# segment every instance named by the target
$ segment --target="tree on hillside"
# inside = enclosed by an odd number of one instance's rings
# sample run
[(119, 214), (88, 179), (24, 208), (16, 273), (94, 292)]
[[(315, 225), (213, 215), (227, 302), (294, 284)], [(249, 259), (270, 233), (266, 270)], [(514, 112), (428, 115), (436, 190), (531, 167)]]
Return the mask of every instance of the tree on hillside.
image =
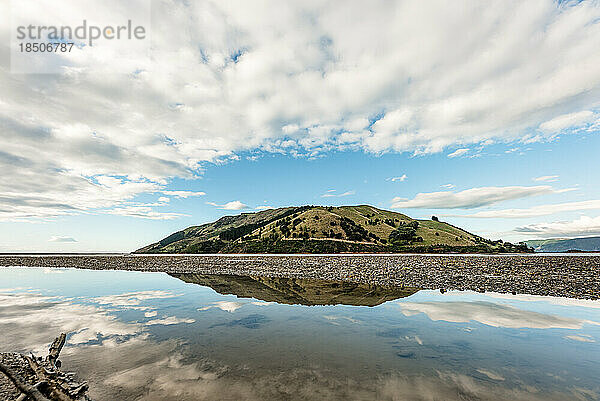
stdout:
[(389, 239), (391, 242), (402, 241), (411, 241), (416, 235), (416, 229), (410, 226), (401, 225), (389, 234)]

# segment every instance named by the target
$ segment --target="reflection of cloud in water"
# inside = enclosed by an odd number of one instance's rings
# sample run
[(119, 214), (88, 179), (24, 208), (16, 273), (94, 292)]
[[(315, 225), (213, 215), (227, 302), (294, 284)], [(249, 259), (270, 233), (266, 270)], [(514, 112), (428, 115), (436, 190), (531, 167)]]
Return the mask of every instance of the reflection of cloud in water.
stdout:
[(490, 371), (485, 369), (477, 369), (477, 373), (478, 372), (482, 374), (493, 380), (499, 381), (503, 381), (506, 379), (505, 378), (496, 373)]
[(31, 287), (15, 287), (13, 288), (0, 288), (0, 294), (5, 293), (10, 293), (18, 291), (27, 290), (31, 289)]
[(584, 323), (597, 324), (598, 323), (585, 320), (549, 315), (531, 311), (522, 310), (514, 307), (479, 301), (480, 302), (424, 302), (416, 303), (406, 302), (398, 303), (404, 315), (411, 316), (421, 313), (426, 314), (432, 321), (465, 322), (476, 321), (494, 327), (517, 328), (553, 328), (580, 329)]
[(222, 310), (227, 312), (232, 313), (236, 311), (246, 305), (262, 306), (266, 306), (278, 304), (275, 302), (259, 301), (247, 302), (225, 301), (217, 301), (211, 305), (200, 308), (198, 308), (198, 311), (206, 311), (214, 308)]
[(116, 336), (130, 336), (141, 332), (142, 326), (138, 324), (129, 324), (119, 321), (102, 309), (94, 306), (71, 303), (61, 298), (54, 298), (28, 293), (17, 294), (0, 296), (0, 323), (3, 329), (3, 340), (12, 345), (14, 350), (44, 352), (47, 344), (58, 332), (62, 331), (73, 334), (68, 339), (68, 344), (80, 344)]
[[(501, 384), (491, 383), (487, 380), (479, 380), (465, 375), (439, 371), (437, 376), (391, 377), (381, 381), (381, 389), (378, 395), (378, 399), (399, 401), (410, 400), (426, 401), (443, 400), (447, 401), (472, 400), (484, 401), (505, 400), (518, 401), (569, 400), (573, 399), (588, 400), (587, 391), (574, 388), (567, 389), (567, 393), (559, 394), (548, 394), (532, 386), (516, 386), (509, 388)], [(596, 394), (593, 399), (597, 398)]]
[(43, 274), (62, 274), (64, 273), (64, 269), (56, 268), (45, 268), (42, 270)]
[(417, 335), (413, 336), (415, 337), (406, 336), (403, 338), (408, 341), (413, 341), (420, 345), (423, 345), (423, 342), (421, 338)]
[(568, 335), (563, 338), (573, 340), (575, 341), (592, 343), (596, 342), (594, 338), (592, 336), (581, 334), (583, 335)]
[(253, 305), (258, 306), (262, 306), (277, 305), (277, 303), (276, 302), (262, 301), (255, 301), (253, 302), (249, 302)]
[(264, 324), (271, 320), (264, 315), (257, 314), (253, 314), (247, 316), (240, 319), (234, 320), (228, 322), (216, 324), (209, 326), (212, 328), (221, 326), (225, 326), (230, 327), (239, 326), (251, 329), (258, 329)]
[(243, 306), (244, 306), (244, 303), (239, 302), (227, 301), (217, 301), (219, 302), (214, 302), (213, 305), (208, 306), (200, 308), (197, 309), (200, 311), (205, 311), (214, 308), (220, 309), (224, 311), (232, 313), (234, 312)]
[[(195, 358), (192, 362), (168, 343), (154, 343), (143, 341), (148, 344), (144, 351), (152, 361), (130, 368), (128, 364), (118, 370), (107, 375), (102, 385), (112, 387), (103, 391), (112, 391), (111, 395), (134, 395), (143, 401), (174, 400), (247, 400), (251, 401), (266, 400), (373, 400), (406, 401), (410, 400), (429, 401), (439, 400), (452, 401), (476, 400), (483, 401), (554, 401), (570, 399), (585, 399), (583, 391), (573, 388), (565, 394), (548, 394), (532, 386), (515, 386), (508, 389), (497, 377), (493, 383), (487, 379), (481, 380), (464, 375), (441, 371), (432, 376), (415, 375), (411, 376), (390, 375), (373, 380), (347, 378), (335, 370), (294, 368), (278, 371), (261, 370), (257, 371), (245, 370), (241, 367), (220, 365), (205, 359)], [(126, 358), (130, 353), (135, 361), (141, 350), (137, 345), (126, 347), (131, 348), (123, 353)]]
[[(376, 379), (366, 376), (348, 377), (343, 370), (322, 368), (250, 369), (243, 354), (239, 356), (239, 362), (225, 365), (204, 357), (200, 354), (190, 354), (190, 348), (175, 339), (159, 342), (152, 339), (142, 323), (127, 323), (118, 321), (100, 306), (74, 304), (59, 298), (53, 298), (28, 293), (13, 295), (0, 299), (0, 305), (11, 304), (15, 307), (0, 309), (0, 322), (4, 340), (14, 349), (27, 350), (38, 344), (41, 352), (58, 331), (78, 332), (70, 337), (62, 355), (66, 370), (74, 369), (90, 383), (92, 398), (99, 400), (153, 400), (175, 401), (228, 399), (235, 400), (327, 399), (360, 400), (444, 400), (448, 401), (469, 400), (518, 400), (527, 401), (585, 399), (581, 390), (572, 389), (570, 393), (550, 396), (539, 389), (517, 386), (509, 389), (501, 384), (453, 373), (441, 372), (432, 376), (387, 376)], [(220, 325), (229, 327), (237, 325), (252, 328), (269, 321), (265, 315), (251, 315)]]
[(109, 305), (129, 309), (148, 309), (148, 307), (138, 306), (144, 301), (156, 299), (174, 298), (180, 296), (166, 291), (156, 290), (151, 290), (147, 291), (140, 291), (90, 298), (90, 300), (101, 305)]
[(145, 322), (145, 325), (172, 325), (176, 324), (185, 323), (190, 324), (195, 322), (195, 320), (193, 319), (188, 319), (178, 318), (174, 316), (170, 316), (159, 319), (155, 319)]
[(337, 325), (339, 325), (339, 321), (347, 321), (353, 323), (360, 323), (360, 321), (349, 317), (344, 316), (324, 315), (323, 317), (331, 323)]
[(594, 308), (600, 308), (600, 300), (595, 300), (581, 299), (557, 297), (534, 295), (527, 295), (521, 294), (513, 295), (498, 293), (487, 293), (486, 291), (485, 296), (496, 299), (502, 299), (518, 301), (535, 302), (545, 302), (554, 305), (560, 306)]

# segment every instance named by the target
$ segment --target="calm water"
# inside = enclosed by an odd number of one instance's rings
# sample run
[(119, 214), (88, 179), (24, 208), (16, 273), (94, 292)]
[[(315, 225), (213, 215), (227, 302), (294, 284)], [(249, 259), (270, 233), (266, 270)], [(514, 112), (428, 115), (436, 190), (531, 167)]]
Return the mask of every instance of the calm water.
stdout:
[(0, 268), (0, 350), (45, 353), (48, 343), (62, 331), (69, 333), (67, 345), (60, 356), (65, 370), (74, 370), (90, 382), (91, 394), (96, 400), (269, 400), (319, 399), (334, 400), (599, 400), (600, 389), (600, 302), (547, 297), (429, 291), (403, 290), (314, 281), (225, 276), (187, 275), (175, 277), (159, 273), (58, 269)]

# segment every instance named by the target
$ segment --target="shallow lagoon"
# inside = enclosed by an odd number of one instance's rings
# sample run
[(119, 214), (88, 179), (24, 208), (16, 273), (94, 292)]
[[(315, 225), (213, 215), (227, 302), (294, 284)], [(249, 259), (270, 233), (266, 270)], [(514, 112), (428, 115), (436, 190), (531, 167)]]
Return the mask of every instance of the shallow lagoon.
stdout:
[(74, 370), (90, 382), (90, 395), (97, 400), (336, 399), (433, 400), (597, 400), (600, 396), (600, 301), (490, 293), (421, 291), (308, 280), (271, 279), (252, 277), (195, 275), (170, 276), (162, 273), (23, 268), (0, 268), (0, 314), (1, 350), (45, 354), (47, 346), (60, 331), (70, 333), (62, 357), (64, 370)]

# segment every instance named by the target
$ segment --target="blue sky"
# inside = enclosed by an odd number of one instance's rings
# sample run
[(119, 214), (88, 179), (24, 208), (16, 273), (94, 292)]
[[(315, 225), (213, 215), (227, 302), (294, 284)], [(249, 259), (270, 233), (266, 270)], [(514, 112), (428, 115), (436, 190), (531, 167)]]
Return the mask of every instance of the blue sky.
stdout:
[[(434, 215), (483, 236), (511, 240), (600, 235), (600, 199), (597, 152), (600, 147), (600, 53), (596, 50), (600, 31), (600, 8), (597, 2), (501, 2), (484, 6), (474, 2), (355, 2), (342, 8), (330, 2), (193, 2), (163, 0), (152, 2), (151, 58), (143, 46), (130, 47), (126, 58), (118, 57), (118, 48), (103, 40), (52, 60), (52, 74), (29, 74), (11, 69), (7, 51), (0, 53), (0, 169), (0, 251), (130, 251), (185, 227), (214, 220), (223, 215), (290, 205), (370, 204), (423, 219)], [(19, 18), (40, 24), (77, 23), (88, 11), (76, 1), (63, 17), (42, 11), (54, 8), (52, 2), (41, 1), (35, 8), (4, 9), (3, 15), (20, 12)], [(130, 16), (151, 3), (142, 0), (101, 6), (109, 17)], [(14, 33), (9, 23), (0, 27), (8, 37)]]
[[(525, 209), (541, 205), (552, 205), (600, 199), (600, 188), (597, 184), (595, 155), (600, 146), (600, 135), (594, 133), (586, 136), (569, 135), (552, 142), (523, 145), (511, 143), (491, 146), (469, 156), (449, 158), (451, 152), (419, 156), (393, 153), (374, 155), (356, 151), (335, 152), (312, 159), (269, 154), (264, 154), (253, 160), (242, 154), (239, 160), (217, 165), (206, 163), (201, 176), (194, 180), (173, 179), (165, 189), (206, 193), (185, 199), (169, 196), (170, 202), (153, 208), (160, 213), (182, 215), (172, 219), (153, 219), (113, 215), (101, 210), (37, 221), (1, 223), (2, 241), (6, 250), (115, 251), (129, 251), (162, 238), (168, 234), (185, 227), (215, 220), (223, 215), (257, 211), (259, 207), (313, 204), (322, 205), (370, 204), (382, 208), (399, 211), (415, 218), (428, 218), (432, 215), (487, 237), (517, 240), (546, 236), (514, 232), (515, 228), (536, 224), (578, 220), (581, 216), (598, 217), (600, 209), (551, 213), (546, 215), (521, 218), (470, 218), (458, 217), (484, 211), (501, 211), (514, 208)], [(557, 190), (572, 189), (566, 192), (544, 194), (504, 201), (483, 207), (450, 209), (436, 208), (391, 208), (395, 197), (413, 199), (418, 193), (443, 192), (458, 192), (478, 187), (541, 186), (549, 185)], [(156, 204), (163, 193), (151, 193), (138, 196), (125, 204)], [(210, 204), (224, 205), (236, 200), (248, 206), (237, 210), (228, 210)], [(534, 181), (535, 177), (556, 176), (547, 182)], [(64, 242), (72, 238), (78, 242)], [(403, 180), (391, 178), (405, 176)]]

